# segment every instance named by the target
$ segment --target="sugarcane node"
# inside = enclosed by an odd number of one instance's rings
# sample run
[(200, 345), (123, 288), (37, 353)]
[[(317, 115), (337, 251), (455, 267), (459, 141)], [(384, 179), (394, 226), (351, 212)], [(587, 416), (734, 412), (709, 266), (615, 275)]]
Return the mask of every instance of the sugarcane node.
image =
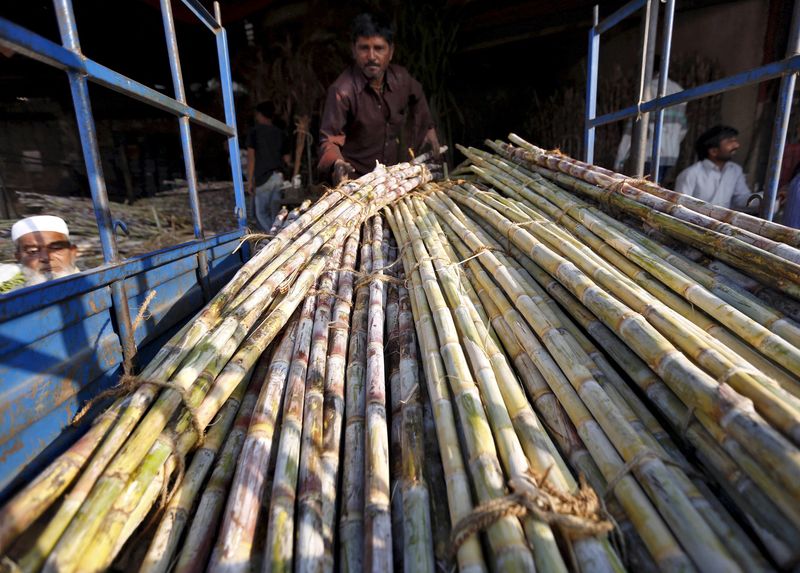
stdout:
[(614, 526), (607, 516), (600, 499), (591, 487), (582, 481), (577, 494), (569, 494), (558, 490), (547, 481), (548, 468), (539, 479), (530, 472), (524, 476), (510, 479), (509, 484), (513, 493), (490, 501), (478, 506), (454, 525), (451, 533), (449, 555), (453, 560), (461, 546), (472, 536), (490, 527), (497, 521), (506, 517), (514, 517), (521, 518), (529, 514), (533, 517), (549, 525), (556, 526), (568, 540), (576, 540), (606, 534), (613, 530)]

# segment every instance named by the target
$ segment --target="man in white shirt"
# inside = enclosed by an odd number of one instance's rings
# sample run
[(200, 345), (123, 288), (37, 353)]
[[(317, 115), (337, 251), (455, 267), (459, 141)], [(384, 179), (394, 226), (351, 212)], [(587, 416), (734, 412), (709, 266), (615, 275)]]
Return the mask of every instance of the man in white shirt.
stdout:
[(739, 132), (732, 127), (719, 125), (711, 128), (699, 137), (696, 144), (696, 150), (699, 161), (682, 171), (678, 176), (675, 186), (676, 191), (722, 207), (745, 211), (751, 192), (746, 182), (742, 168), (731, 160), (740, 146), (737, 137)]

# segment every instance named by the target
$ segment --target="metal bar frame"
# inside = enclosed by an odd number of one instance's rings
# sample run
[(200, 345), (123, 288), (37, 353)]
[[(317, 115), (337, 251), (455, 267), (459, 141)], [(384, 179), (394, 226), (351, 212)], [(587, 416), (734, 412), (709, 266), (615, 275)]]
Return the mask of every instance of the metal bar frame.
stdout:
[[(658, 91), (656, 97), (661, 98), (665, 96), (667, 87), (671, 50), (675, 5), (675, 0), (667, 0), (665, 8), (664, 33), (662, 41), (662, 51), (659, 75)], [(664, 109), (659, 109), (655, 112), (651, 156), (651, 169), (653, 181), (660, 184), (659, 170), (660, 172), (660, 152), (661, 134), (663, 127), (663, 123)]]
[[(782, 78), (777, 114), (775, 120), (762, 211), (764, 218), (770, 220), (774, 217), (777, 184), (788, 125), (796, 76), (800, 68), (800, 0), (795, 1), (789, 50), (786, 58), (670, 95), (663, 95), (660, 84), (658, 97), (596, 118), (596, 92), (599, 63), (599, 36), (639, 10), (646, 4), (647, 0), (632, 0), (599, 23), (595, 12), (592, 27), (589, 32), (589, 41), (587, 67), (587, 95), (584, 138), (584, 160), (591, 164), (594, 159), (595, 130), (598, 126), (605, 125), (644, 113), (657, 112), (658, 147), (654, 130), (651, 166), (657, 166), (660, 162), (660, 138), (663, 121), (663, 110), (669, 107), (780, 77)], [(661, 65), (661, 79), (666, 82), (669, 69), (668, 61), (674, 23), (674, 0), (667, 0), (666, 15), (664, 26), (663, 55)]]
[[(89, 92), (89, 82), (93, 82), (178, 117), (196, 243), (187, 248), (176, 248), (171, 251), (198, 258), (198, 280), (206, 300), (210, 297), (207, 250), (221, 239), (231, 237), (229, 233), (206, 239), (203, 230), (191, 136), (191, 122), (226, 136), (228, 142), (236, 205), (237, 230), (234, 236), (241, 237), (246, 227), (246, 212), (226, 34), (222, 26), (219, 5), (215, 1), (213, 17), (198, 0), (180, 0), (215, 35), (225, 110), (225, 123), (189, 106), (186, 100), (170, 0), (160, 0), (175, 97), (171, 98), (85, 57), (81, 52), (78, 32), (71, 0), (53, 0), (62, 41), (60, 45), (0, 17), (0, 45), (21, 54), (66, 72), (69, 80), (105, 264), (99, 272), (105, 273), (114, 268), (105, 283), (111, 290), (115, 317), (125, 360), (134, 361), (137, 352), (124, 281), (137, 266), (120, 260), (114, 232), (115, 223), (110, 212)], [(23, 307), (32, 309), (61, 298), (64, 284), (89, 284), (82, 280), (75, 282), (74, 278), (32, 288), (37, 292), (30, 293), (24, 288), (20, 300), (28, 301)], [(247, 249), (242, 255), (247, 258)]]

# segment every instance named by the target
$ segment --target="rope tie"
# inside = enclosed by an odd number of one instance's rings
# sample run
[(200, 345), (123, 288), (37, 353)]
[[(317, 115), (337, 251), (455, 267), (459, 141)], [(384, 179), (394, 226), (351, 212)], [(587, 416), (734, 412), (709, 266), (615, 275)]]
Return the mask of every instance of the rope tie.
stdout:
[[(140, 384), (133, 384), (131, 379), (135, 380), (137, 378), (132, 375), (133, 369), (132, 357), (128, 356), (122, 361), (123, 375), (115, 386), (100, 393), (90, 400), (80, 409), (71, 422), (72, 425), (77, 425), (86, 414), (99, 402), (109, 397), (116, 397), (127, 393), (137, 388)], [(146, 297), (142, 304), (136, 317), (131, 326), (131, 332), (134, 333), (147, 317), (146, 316), (147, 309), (152, 301), (156, 296), (156, 290), (152, 290)]]
[(538, 480), (531, 474), (510, 480), (511, 494), (490, 501), (476, 507), (453, 527), (450, 540), (450, 557), (454, 557), (462, 545), (472, 536), (490, 527), (501, 519), (508, 517), (520, 518), (529, 515), (552, 526), (556, 526), (570, 540), (605, 534), (613, 529), (611, 522), (606, 519), (599, 499), (595, 492), (582, 480), (580, 488), (576, 494), (570, 494), (559, 491), (546, 481), (549, 470)]
[(659, 460), (663, 463), (678, 468), (688, 476), (700, 479), (705, 479), (704, 477), (685, 465), (675, 461), (668, 457), (660, 454), (649, 449), (644, 449), (639, 452), (618, 471), (607, 483), (607, 488), (604, 497), (606, 500), (613, 492), (613, 491), (620, 481), (645, 461), (649, 459)]
[(388, 274), (383, 274), (382, 269), (377, 269), (379, 270), (369, 273), (356, 272), (355, 275), (362, 277), (354, 284), (354, 290), (357, 290), (362, 287), (370, 285), (375, 280), (388, 283), (402, 285), (404, 282)]

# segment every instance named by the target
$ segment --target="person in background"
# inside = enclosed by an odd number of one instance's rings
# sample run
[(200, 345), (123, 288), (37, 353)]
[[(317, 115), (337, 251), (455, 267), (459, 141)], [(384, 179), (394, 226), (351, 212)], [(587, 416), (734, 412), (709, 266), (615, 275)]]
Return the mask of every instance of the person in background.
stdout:
[[(678, 105), (664, 109), (660, 145), (658, 182), (663, 182), (669, 170), (677, 164), (680, 153), (681, 144), (687, 133), (686, 102)], [(615, 163), (615, 171), (621, 172), (630, 154), (632, 127), (632, 122), (628, 121), (625, 126), (624, 132), (618, 148)], [(645, 173), (651, 173), (650, 162), (651, 156), (655, 114), (650, 114), (650, 120), (648, 124), (648, 133), (646, 153)], [(665, 96), (683, 91), (682, 86), (668, 77)], [(649, 93), (645, 93), (645, 101), (653, 99), (658, 92), (658, 74), (652, 80), (649, 87)]]
[(404, 68), (391, 62), (394, 52), (393, 31), (387, 20), (368, 14), (362, 14), (355, 18), (352, 33), (352, 52), (354, 64), (343, 72), (329, 88), (320, 126), (320, 157), (318, 168), (321, 177), (328, 178), (335, 184), (353, 176), (359, 176), (374, 170), (377, 161), (388, 166), (404, 160), (400, 146), (401, 132), (410, 125), (409, 140), (405, 143), (418, 154), (429, 149), (438, 154), (439, 143), (427, 101), (420, 83)]
[(283, 183), (282, 166), (289, 163), (288, 141), (281, 130), (273, 124), (274, 106), (269, 102), (261, 102), (256, 107), (255, 117), (256, 125), (248, 134), (246, 143), (247, 153), (247, 192), (255, 198), (255, 216), (262, 229), (266, 231), (270, 228), (275, 217), (280, 209), (281, 193)]
[(679, 173), (675, 186), (676, 191), (722, 207), (744, 211), (751, 193), (744, 176), (742, 168), (734, 162), (733, 158), (740, 146), (738, 139), (738, 131), (734, 128), (722, 125), (717, 125), (703, 133), (696, 142), (696, 150), (699, 161)]
[(69, 231), (66, 222), (58, 216), (42, 215), (25, 218), (15, 223), (11, 230), (11, 238), (15, 245), (15, 256), (18, 264), (0, 264), (0, 294), (9, 292), (16, 289), (79, 273), (76, 263), (78, 255), (76, 246), (70, 242)]

